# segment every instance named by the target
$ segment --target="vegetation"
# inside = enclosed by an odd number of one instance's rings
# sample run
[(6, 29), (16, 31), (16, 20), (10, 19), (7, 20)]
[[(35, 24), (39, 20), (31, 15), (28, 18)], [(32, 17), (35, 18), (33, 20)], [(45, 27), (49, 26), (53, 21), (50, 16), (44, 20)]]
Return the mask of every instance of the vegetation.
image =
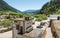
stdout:
[(24, 14), (20, 11), (8, 5), (5, 1), (1, 0), (0, 1), (0, 15), (8, 15), (5, 20), (1, 21), (0, 22), (0, 26), (9, 27), (10, 27), (12, 23), (12, 19), (19, 18), (23, 17), (28, 16), (32, 18), (33, 17), (35, 17), (37, 21), (46, 20), (48, 15), (53, 14), (60, 14), (60, 0), (56, 1), (58, 0), (51, 0), (51, 1), (46, 3), (42, 8), (41, 10), (37, 10), (35, 13), (35, 14), (30, 13), (26, 14)]
[(39, 13), (40, 14), (44, 14), (48, 15), (53, 14), (60, 14), (60, 0), (51, 0), (51, 1), (46, 3), (42, 8)]
[(45, 20), (50, 14), (60, 14), (60, 0), (50, 0), (50, 1), (43, 5), (42, 9), (37, 11), (36, 13), (31, 16), (35, 15), (33, 16), (37, 18), (36, 20), (41, 21), (41, 20)]
[(39, 21), (46, 20), (47, 18), (48, 17), (44, 14), (35, 14), (34, 16), (38, 22)]
[(6, 1), (0, 0), (0, 11), (4, 12), (7, 11), (19, 12), (20, 12), (20, 11), (12, 7), (5, 2)]
[(7, 27), (12, 26), (12, 21), (8, 19), (6, 19), (1, 21), (0, 22), (0, 26)]
[[(42, 9), (38, 12), (37, 13), (37, 18), (38, 16), (37, 20), (41, 20), (39, 21), (46, 19), (48, 15), (49, 16), (51, 14), (60, 14), (60, 0), (51, 0), (51, 1), (46, 3), (46, 4), (43, 5)], [(40, 14), (40, 15), (39, 16), (39, 14)], [(44, 15), (43, 16), (43, 14), (44, 14)]]
[(22, 12), (12, 7), (5, 2), (6, 1), (0, 0), (0, 17), (2, 15), (6, 15), (8, 16), (4, 18), (6, 19), (2, 20), (4, 19), (0, 20), (0, 26), (6, 27), (10, 27), (12, 24), (12, 19), (16, 18), (23, 17), (22, 13), (20, 13)]

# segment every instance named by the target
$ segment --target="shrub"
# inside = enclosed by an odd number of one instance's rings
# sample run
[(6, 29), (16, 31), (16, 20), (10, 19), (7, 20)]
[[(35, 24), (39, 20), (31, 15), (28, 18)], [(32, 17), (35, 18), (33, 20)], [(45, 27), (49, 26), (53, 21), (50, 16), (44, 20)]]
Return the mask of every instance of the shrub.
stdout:
[(43, 14), (38, 14), (33, 16), (35, 17), (37, 21), (46, 20), (47, 18), (47, 16)]
[(6, 20), (2, 20), (0, 23), (1, 26), (6, 27), (12, 26), (12, 21), (8, 19), (4, 19)]

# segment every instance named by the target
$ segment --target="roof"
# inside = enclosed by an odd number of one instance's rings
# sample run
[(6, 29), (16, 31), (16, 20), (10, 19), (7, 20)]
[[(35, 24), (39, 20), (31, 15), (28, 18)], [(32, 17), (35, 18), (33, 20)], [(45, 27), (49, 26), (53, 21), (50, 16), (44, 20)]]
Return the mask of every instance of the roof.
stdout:
[(57, 19), (58, 15), (59, 17), (60, 15), (56, 14), (57, 15), (53, 14), (55, 15), (51, 15), (50, 14), (49, 19)]
[(35, 29), (29, 33), (24, 34), (25, 36), (30, 37), (37, 37), (43, 34), (42, 33), (43, 30), (39, 29)]

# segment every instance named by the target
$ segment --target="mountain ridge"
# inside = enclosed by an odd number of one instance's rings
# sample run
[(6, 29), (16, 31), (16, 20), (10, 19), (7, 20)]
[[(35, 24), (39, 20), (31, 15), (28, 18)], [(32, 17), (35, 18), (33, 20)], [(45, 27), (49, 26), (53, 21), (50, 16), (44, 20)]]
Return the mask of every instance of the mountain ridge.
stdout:
[(45, 4), (44, 4), (42, 8), (38, 14), (44, 14), (48, 15), (53, 14), (60, 14), (60, 0), (52, 0), (50, 1)]
[(30, 14), (35, 14), (40, 10), (34, 10), (28, 9), (30, 10), (23, 11), (23, 13)]
[(7, 3), (3, 0), (0, 0), (0, 11), (7, 11), (18, 12), (22, 12), (14, 8)]

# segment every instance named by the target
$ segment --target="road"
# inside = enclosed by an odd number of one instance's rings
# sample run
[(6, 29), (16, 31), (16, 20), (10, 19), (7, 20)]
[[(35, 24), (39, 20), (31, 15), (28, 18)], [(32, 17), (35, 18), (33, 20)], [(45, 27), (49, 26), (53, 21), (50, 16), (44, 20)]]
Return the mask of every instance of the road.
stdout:
[(9, 32), (1, 33), (0, 34), (0, 38), (12, 38), (12, 31), (7, 31)]

